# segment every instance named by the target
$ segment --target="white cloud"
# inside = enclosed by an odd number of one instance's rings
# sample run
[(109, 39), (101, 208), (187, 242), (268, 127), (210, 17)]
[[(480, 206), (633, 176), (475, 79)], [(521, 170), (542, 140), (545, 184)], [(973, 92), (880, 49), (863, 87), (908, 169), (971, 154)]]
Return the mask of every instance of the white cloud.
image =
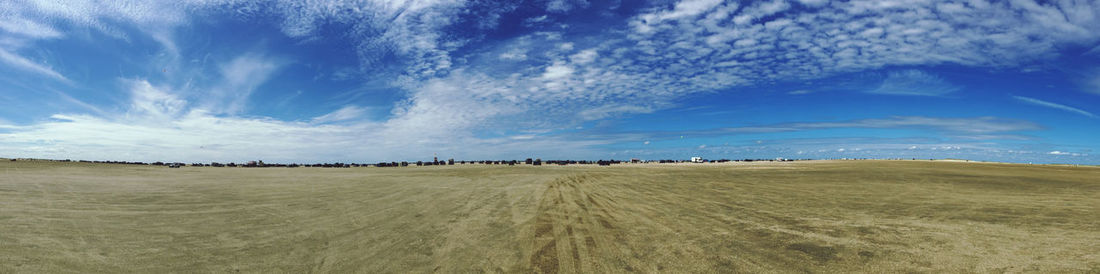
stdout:
[(723, 2), (720, 0), (685, 0), (677, 3), (672, 11), (664, 11), (645, 15), (642, 19), (647, 21), (646, 24), (652, 24), (659, 23), (664, 20), (674, 20), (693, 17), (697, 16), (717, 6)]
[(537, 136), (535, 135), (527, 134), (525, 135), (516, 135), (509, 137), (510, 139), (515, 140), (528, 140), (533, 139)]
[(274, 61), (266, 59), (261, 56), (253, 55), (252, 54), (240, 56), (221, 66), (221, 72), (228, 85), (239, 87), (247, 87), (266, 80), (270, 73), (278, 67)]
[(1047, 154), (1053, 155), (1066, 156), (1086, 156), (1088, 155), (1077, 153), (1068, 152), (1058, 151), (1052, 151)]
[(823, 6), (828, 3), (829, 3), (829, 0), (798, 0), (798, 2), (806, 6), (813, 7), (818, 7)]
[[(606, 50), (618, 48), (622, 54), (610, 56), (622, 58), (634, 57), (645, 61), (632, 63), (619, 59), (617, 64), (640, 80), (675, 74), (679, 79), (652, 86), (651, 90), (706, 90), (748, 85), (776, 80), (816, 79), (847, 72), (870, 70), (888, 67), (931, 66), (949, 63), (956, 65), (1005, 68), (1054, 57), (1060, 46), (1089, 45), (1100, 38), (1100, 34), (1083, 31), (1100, 25), (1100, 10), (1100, 3), (1082, 2), (1062, 2), (1034, 5), (1019, 1), (1006, 3), (953, 5), (934, 1), (920, 1), (901, 4), (879, 1), (800, 1), (813, 9), (791, 9), (786, 1), (757, 2), (744, 8), (713, 7), (702, 16), (670, 22), (655, 20), (677, 9), (655, 11), (639, 15), (630, 23), (634, 30), (623, 43), (610, 43)], [(941, 78), (918, 70), (904, 70), (888, 76), (889, 80), (875, 92), (914, 95), (944, 95), (959, 89)], [(1073, 10), (1075, 15), (1053, 16), (1067, 10)]]
[(79, 25), (89, 26), (104, 31), (112, 32), (108, 22), (119, 20), (123, 21), (132, 22), (139, 28), (154, 24), (178, 24), (184, 21), (186, 11), (189, 3), (181, 2), (120, 1), (101, 2), (87, 1), (30, 1), (28, 2), (8, 2), (0, 5), (2, 9), (8, 11), (5, 15), (35, 16), (52, 20), (63, 20)]
[(362, 118), (365, 113), (367, 109), (365, 108), (352, 105), (348, 105), (341, 108), (335, 111), (316, 117), (311, 120), (312, 123), (327, 123), (351, 120)]
[(131, 92), (131, 115), (136, 117), (157, 119), (159, 121), (168, 121), (174, 118), (182, 112), (187, 105), (187, 102), (170, 93), (166, 92), (159, 88), (153, 86), (145, 80), (124, 80)]
[(584, 110), (585, 111), (580, 112), (579, 117), (585, 120), (597, 120), (621, 114), (628, 114), (651, 113), (653, 110), (649, 108), (645, 107), (629, 105), (607, 105), (598, 107)]
[(944, 118), (924, 117), (904, 116), (885, 119), (868, 119), (843, 122), (797, 123), (791, 126), (798, 128), (816, 129), (821, 128), (904, 128), (919, 128), (923, 127), (941, 131), (972, 134), (980, 134), (1000, 132), (1029, 131), (1043, 129), (1039, 125), (1029, 121), (987, 117), (965, 118)]
[[(782, 80), (818, 79), (842, 73), (885, 68), (947, 65), (1005, 68), (1053, 57), (1058, 48), (1094, 43), (1100, 35), (1089, 30), (1098, 25), (1100, 3), (1066, 1), (1035, 5), (1025, 1), (990, 3), (975, 1), (961, 6), (932, 0), (897, 4), (881, 1), (797, 1), (814, 9), (791, 9), (792, 1), (771, 1), (746, 4), (691, 0), (656, 7), (630, 19), (631, 30), (569, 32), (568, 28), (528, 35), (501, 44), (530, 39), (521, 51), (495, 51), (484, 58), (514, 60), (486, 71), (476, 67), (479, 50), (468, 47), (483, 32), (469, 37), (444, 33), (458, 21), (470, 2), (448, 1), (280, 1), (269, 3), (206, 1), (182, 2), (4, 2), (0, 8), (23, 18), (45, 18), (25, 25), (46, 26), (20, 35), (45, 39), (56, 36), (49, 32), (54, 22), (71, 23), (110, 33), (119, 33), (112, 22), (126, 22), (156, 30), (186, 23), (188, 13), (231, 10), (246, 17), (251, 13), (281, 17), (283, 33), (306, 41), (327, 25), (345, 25), (363, 68), (376, 68), (384, 60), (401, 60), (398, 84), (409, 97), (395, 106), (390, 120), (374, 123), (341, 118), (354, 116), (354, 109), (338, 110), (316, 123), (286, 122), (263, 118), (240, 118), (250, 95), (280, 68), (281, 63), (260, 55), (243, 55), (220, 66), (224, 82), (211, 86), (208, 95), (195, 98), (151, 93), (148, 103), (133, 103), (132, 112), (170, 113), (174, 122), (134, 129), (153, 138), (183, 136), (204, 140), (224, 140), (237, 148), (232, 153), (276, 153), (280, 146), (309, 141), (290, 135), (317, 136), (315, 142), (331, 142), (334, 146), (293, 148), (283, 156), (312, 149), (325, 153), (361, 153), (384, 159), (399, 148), (413, 154), (435, 149), (478, 153), (470, 149), (500, 146), (499, 150), (528, 151), (533, 144), (579, 148), (593, 143), (560, 143), (552, 138), (533, 138), (522, 144), (510, 139), (477, 138), (475, 133), (487, 128), (532, 129), (572, 128), (579, 121), (608, 118), (617, 113), (650, 113), (686, 95)], [(827, 123), (796, 123), (725, 129), (714, 134), (790, 131), (843, 127), (888, 128), (924, 128), (970, 136), (1040, 129), (1034, 123), (986, 117), (970, 118), (896, 117)], [(9, 136), (18, 142), (51, 141), (33, 146), (69, 150), (102, 136), (92, 128), (124, 129), (130, 120), (78, 116), (58, 116), (69, 120), (41, 124)], [(958, 89), (935, 75), (913, 70), (889, 74), (880, 91), (896, 94), (944, 95)], [(64, 80), (58, 72), (5, 50), (0, 55), (9, 65)], [(382, 143), (386, 151), (340, 150), (341, 145), (366, 140)], [(586, 1), (549, 1), (555, 13), (588, 5)], [(155, 141), (171, 148), (168, 153), (188, 156), (190, 147)], [(208, 135), (177, 132), (173, 126), (194, 131), (210, 130)], [(272, 141), (248, 144), (236, 142), (266, 138)], [(195, 157), (212, 157), (216, 152), (196, 152)], [(171, 48), (170, 35), (157, 40)], [(138, 140), (127, 139), (116, 142), (123, 147)], [(240, 136), (221, 125), (235, 125)], [(172, 95), (170, 88), (148, 87)], [(191, 141), (179, 141), (186, 145), (207, 146)], [(58, 131), (78, 137), (57, 136)], [(69, 132), (66, 127), (87, 130)], [(341, 120), (349, 123), (324, 124)]]
[[(54, 121), (38, 124), (15, 133), (3, 134), (6, 141), (0, 146), (9, 145), (8, 150), (30, 156), (87, 159), (126, 159), (150, 161), (196, 161), (200, 160), (241, 161), (252, 158), (288, 160), (298, 158), (333, 157), (333, 149), (324, 147), (338, 144), (321, 144), (317, 142), (345, 139), (337, 143), (350, 146), (351, 129), (339, 127), (311, 127), (304, 124), (255, 119), (215, 117), (201, 112), (192, 112), (182, 117), (161, 123), (147, 123), (130, 120), (111, 120), (81, 115), (53, 115)], [(308, 151), (315, 148), (317, 153), (327, 155), (309, 156)], [(32, 151), (32, 147), (44, 148), (48, 151)]]
[(10, 66), (26, 71), (36, 73), (59, 81), (69, 83), (69, 79), (47, 66), (35, 62), (0, 48), (0, 61), (2, 61)]
[[(107, 2), (89, 1), (13, 1), (0, 3), (0, 29), (13, 28), (24, 34), (41, 38), (55, 37), (49, 26), (56, 23), (70, 23), (76, 26), (92, 28), (110, 36), (129, 39), (120, 24), (126, 24), (125, 28), (135, 28), (152, 35), (159, 35), (158, 41), (170, 49), (174, 44), (166, 33), (173, 28), (187, 23), (191, 15), (212, 11), (248, 18), (274, 16), (282, 19), (281, 27), (285, 35), (309, 40), (325, 24), (349, 24), (347, 36), (357, 40), (356, 50), (364, 66), (374, 66), (384, 56), (393, 54), (408, 62), (404, 73), (419, 76), (429, 76), (449, 70), (452, 64), (450, 52), (463, 45), (462, 41), (444, 38), (441, 29), (455, 22), (467, 3), (461, 0), (396, 1), (377, 0), (357, 1), (315, 1), (307, 2), (287, 0), (269, 2), (228, 0), (205, 0), (200, 1), (111, 1)], [(19, 21), (20, 18), (33, 18), (37, 21)], [(497, 18), (492, 14), (486, 14), (486, 18)]]
[[(596, 155), (591, 146), (605, 144), (609, 141), (568, 140), (553, 136), (524, 138), (501, 137), (497, 138), (480, 138), (473, 135), (470, 129), (478, 126), (480, 120), (515, 111), (494, 97), (500, 91), (481, 93), (469, 98), (463, 91), (483, 83), (474, 77), (456, 77), (469, 80), (462, 86), (453, 86), (456, 82), (433, 82), (420, 88), (408, 106), (395, 111), (394, 118), (381, 123), (361, 119), (365, 110), (356, 106), (348, 106), (306, 122), (281, 121), (263, 117), (245, 117), (218, 115), (201, 109), (181, 110), (188, 106), (187, 102), (143, 80), (127, 80), (131, 93), (131, 102), (125, 116), (101, 117), (87, 115), (59, 114), (51, 116), (51, 120), (27, 126), (2, 126), (8, 131), (0, 132), (0, 150), (12, 156), (67, 159), (150, 161), (216, 161), (223, 162), (262, 159), (270, 162), (373, 161), (415, 160), (424, 159), (435, 153), (461, 159), (489, 158), (504, 155), (528, 155), (546, 157), (589, 157)], [(465, 108), (478, 109), (472, 113)]]
[(279, 61), (255, 54), (245, 54), (219, 66), (223, 81), (210, 89), (210, 96), (204, 98), (205, 102), (204, 108), (217, 113), (239, 113), (244, 111), (250, 95), (274, 73), (281, 65)]
[[(1100, 94), (1100, 69), (1093, 69), (1090, 75), (1087, 75), (1083, 82), (1085, 83), (1083, 85), (1086, 92), (1088, 92), (1096, 94)], [(1097, 47), (1100, 48), (1100, 46)]]
[(589, 4), (587, 0), (549, 0), (546, 5), (546, 10), (550, 12), (564, 13), (572, 10), (576, 8), (582, 8), (588, 6)]
[(946, 118), (911, 116), (896, 116), (888, 118), (852, 120), (848, 121), (828, 122), (783, 123), (766, 125), (721, 128), (702, 130), (696, 130), (665, 132), (653, 132), (645, 136), (652, 137), (672, 138), (685, 135), (698, 137), (787, 132), (849, 128), (888, 129), (922, 129), (937, 132), (949, 137), (967, 137), (978, 136), (982, 138), (969, 138), (973, 140), (1006, 139), (1015, 139), (1019, 136), (1004, 134), (1018, 132), (1043, 130), (1042, 126), (1029, 121), (991, 117), (953, 118)]
[(594, 49), (588, 49), (580, 52), (571, 56), (570, 58), (573, 63), (580, 64), (585, 64), (590, 63), (598, 57), (598, 52)]
[(942, 96), (956, 91), (961, 88), (952, 84), (935, 75), (918, 70), (906, 70), (904, 71), (891, 72), (877, 89), (866, 91), (869, 93), (893, 95), (932, 96)]
[(13, 34), (36, 39), (46, 39), (59, 38), (64, 35), (51, 26), (22, 18), (13, 16), (0, 16), (0, 30)]
[(472, 135), (471, 129), (491, 124), (490, 119), (506, 115), (513, 115), (522, 111), (523, 107), (516, 103), (522, 98), (514, 97), (512, 90), (482, 75), (472, 74), (465, 74), (460, 71), (453, 73), (450, 77), (431, 80), (413, 90), (408, 99), (393, 110), (393, 118), (385, 122), (388, 130), (393, 131), (392, 135), (414, 135), (401, 137), (407, 140), (433, 140), (461, 135), (465, 136)]
[(569, 76), (574, 72), (573, 68), (563, 63), (558, 62), (553, 65), (546, 67), (544, 74), (543, 73), (542, 78), (547, 79), (556, 79), (565, 77)]
[(1093, 118), (1098, 117), (1092, 113), (1076, 108), (1060, 104), (1050, 102), (1028, 97), (1018, 96), (1013, 96), (1013, 98), (1026, 103), (1039, 106), (1056, 109), (1073, 113), (1082, 115), (1088, 117)]
[(549, 19), (548, 15), (543, 15), (541, 16), (528, 18), (524, 20), (524, 25), (529, 27), (532, 26), (540, 24), (547, 21)]
[(527, 55), (522, 52), (521, 52), (509, 51), (511, 52), (506, 52), (499, 55), (500, 59), (507, 60), (522, 61), (527, 59)]

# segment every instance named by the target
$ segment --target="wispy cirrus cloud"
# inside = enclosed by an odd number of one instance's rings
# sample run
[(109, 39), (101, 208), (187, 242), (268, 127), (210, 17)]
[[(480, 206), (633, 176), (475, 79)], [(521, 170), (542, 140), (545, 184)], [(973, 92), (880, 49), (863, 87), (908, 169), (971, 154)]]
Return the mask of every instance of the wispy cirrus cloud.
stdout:
[(30, 72), (51, 78), (58, 81), (66, 83), (70, 83), (70, 80), (61, 74), (49, 67), (35, 62), (13, 53), (12, 53), (0, 48), (0, 61), (12, 67), (14, 67), (24, 71)]
[(1060, 104), (1023, 96), (1012, 96), (1017, 100), (1028, 104), (1045, 107), (1049, 108), (1056, 109), (1081, 115), (1092, 118), (1097, 118), (1097, 116), (1093, 113), (1076, 108)]
[(359, 119), (363, 117), (367, 110), (366, 108), (352, 105), (348, 105), (334, 111), (314, 118), (310, 120), (313, 123), (327, 123), (345, 121)]
[(946, 118), (936, 117), (908, 116), (896, 116), (887, 118), (850, 120), (851, 121), (822, 122), (781, 123), (764, 125), (718, 128), (703, 130), (635, 132), (604, 134), (598, 134), (596, 139), (607, 138), (614, 136), (631, 136), (627, 138), (658, 138), (675, 139), (683, 136), (698, 137), (727, 136), (753, 134), (808, 131), (834, 129), (918, 129), (940, 133), (945, 137), (959, 138), (977, 140), (1006, 139), (1018, 139), (1018, 135), (1008, 135), (1004, 133), (1015, 133), (1041, 130), (1046, 129), (1041, 125), (1030, 121), (992, 117)]
[(184, 111), (187, 106), (188, 102), (169, 92), (162, 87), (156, 87), (145, 80), (136, 80), (128, 79), (123, 81), (128, 87), (131, 93), (131, 104), (127, 117), (133, 119), (150, 119), (160, 121), (168, 121), (177, 117)]
[[(325, 1), (308, 5), (293, 1), (278, 1), (269, 5), (249, 1), (233, 2), (211, 1), (168, 4), (142, 3), (131, 5), (113, 4), (95, 8), (89, 4), (59, 5), (46, 4), (8, 5), (19, 14), (39, 14), (92, 26), (108, 26), (104, 18), (117, 18), (140, 24), (173, 25), (188, 21), (188, 13), (231, 11), (241, 17), (276, 15), (286, 36), (309, 40), (328, 24), (344, 25), (365, 71), (378, 71), (379, 62), (395, 55), (401, 62), (397, 83), (413, 94), (426, 82), (449, 78), (452, 71), (460, 70), (467, 74), (480, 74), (512, 89), (501, 97), (528, 97), (530, 105), (571, 104), (569, 114), (576, 115), (614, 102), (655, 109), (688, 94), (770, 82), (782, 79), (815, 79), (846, 72), (894, 66), (933, 65), (951, 63), (970, 66), (1009, 67), (1038, 58), (1051, 58), (1052, 47), (1093, 42), (1100, 36), (1087, 30), (1099, 20), (1081, 12), (1059, 17), (1049, 15), (1062, 10), (1097, 11), (1100, 4), (1084, 2), (1062, 2), (1042, 6), (1025, 1), (1006, 3), (913, 3), (909, 5), (884, 5), (875, 1), (828, 2), (824, 1), (766, 1), (745, 4), (705, 0), (678, 1), (673, 5), (656, 5), (626, 19), (630, 29), (577, 33), (551, 25), (530, 26), (539, 34), (516, 37), (513, 42), (527, 45), (524, 51), (494, 51), (493, 60), (505, 59), (518, 62), (515, 66), (531, 68), (517, 71), (494, 67), (489, 70), (468, 65), (487, 57), (461, 50), (465, 47), (476, 46), (495, 24), (473, 24), (482, 27), (463, 34), (447, 33), (449, 27), (468, 23), (463, 14), (475, 10), (493, 13), (509, 12), (509, 5), (479, 8), (480, 3), (444, 0), (404, 2), (376, 1)], [(904, 70), (890, 74), (882, 86), (872, 91), (885, 94), (944, 95), (959, 89), (937, 76), (917, 70)], [(551, 3), (560, 12), (586, 7), (585, 3), (564, 1)], [(570, 93), (536, 98), (527, 93)], [(241, 109), (239, 101), (226, 108), (233, 112)], [(497, 16), (485, 16), (483, 20), (496, 20)], [(534, 21), (550, 21), (538, 15)], [(163, 13), (164, 21), (152, 20)], [(606, 101), (588, 104), (593, 98)], [(492, 43), (508, 46), (510, 41)]]
[(938, 76), (918, 70), (907, 70), (891, 72), (876, 89), (865, 91), (869, 93), (889, 95), (924, 96), (943, 96), (959, 90), (961, 88), (950, 83)]
[[(446, 125), (447, 121), (425, 120), (423, 115), (413, 115), (382, 122), (361, 119), (365, 109), (355, 106), (348, 106), (308, 121), (283, 121), (262, 117), (247, 117), (219, 115), (197, 108), (187, 108), (189, 103), (170, 92), (140, 79), (124, 80), (130, 92), (130, 102), (125, 111), (131, 115), (105, 117), (81, 114), (54, 114), (45, 121), (28, 125), (0, 124), (0, 148), (7, 156), (70, 159), (152, 161), (221, 162), (261, 159), (280, 162), (320, 162), (341, 161), (345, 162), (415, 160), (420, 156), (437, 153), (441, 156), (471, 158), (499, 158), (501, 154), (533, 154), (558, 157), (593, 157), (596, 153), (592, 146), (609, 143), (601, 140), (568, 140), (562, 137), (520, 138), (503, 137), (493, 138), (479, 138), (447, 126), (428, 130), (421, 128)], [(408, 109), (413, 112), (445, 113), (418, 109)], [(437, 118), (450, 118), (445, 116), (430, 116)]]
[[(589, 146), (622, 140), (613, 138), (567, 142), (553, 134), (518, 134), (523, 138), (479, 138), (478, 132), (552, 132), (594, 120), (659, 111), (690, 95), (783, 81), (813, 80), (840, 74), (894, 68), (874, 93), (941, 96), (960, 89), (931, 72), (907, 69), (947, 64), (981, 68), (1011, 68), (1056, 57), (1059, 47), (1090, 45), (1100, 38), (1092, 29), (1098, 26), (1100, 3), (1066, 1), (1040, 4), (1030, 1), (913, 2), (903, 5), (880, 1), (762, 1), (750, 3), (703, 0), (689, 0), (643, 6), (639, 14), (606, 15), (619, 21), (602, 27), (573, 27), (549, 17), (601, 4), (587, 1), (548, 1), (543, 12), (525, 20), (528, 34), (495, 33), (495, 20), (519, 3), (444, 1), (302, 1), (64, 2), (1, 2), (0, 28), (25, 37), (0, 51), (6, 65), (55, 78), (66, 79), (51, 68), (16, 54), (14, 48), (27, 48), (39, 40), (69, 37), (59, 25), (93, 29), (124, 40), (131, 39), (119, 29), (140, 28), (173, 53), (177, 51), (170, 29), (207, 16), (232, 16), (240, 19), (273, 18), (284, 35), (308, 43), (326, 33), (346, 40), (359, 59), (359, 72), (390, 81), (402, 94), (385, 121), (358, 121), (363, 110), (349, 105), (328, 114), (283, 121), (247, 115), (252, 94), (286, 64), (264, 54), (246, 54), (232, 58), (207, 73), (212, 82), (189, 87), (138, 79), (126, 88), (137, 90), (125, 111), (160, 121), (128, 127), (129, 117), (61, 115), (52, 121), (21, 128), (3, 140), (44, 149), (80, 149), (107, 153), (129, 151), (152, 153), (157, 148), (193, 158), (222, 159), (231, 152), (289, 159), (311, 150), (319, 157), (359, 154), (382, 160), (400, 151), (412, 153), (439, 150), (485, 155), (488, 147), (500, 147), (499, 153), (565, 147), (590, 152)], [(698, 131), (698, 136), (803, 131), (836, 128), (925, 129), (947, 135), (1000, 137), (1043, 128), (1035, 123), (991, 117), (947, 118), (908, 116), (831, 122), (788, 123)], [(366, 140), (379, 144), (380, 150), (346, 150), (342, 145)], [(278, 148), (310, 141), (319, 142), (277, 155)], [(108, 136), (97, 128), (136, 133), (132, 136)], [(228, 152), (186, 151), (197, 147), (226, 147)], [(168, 140), (144, 147), (133, 147), (144, 138)], [(89, 141), (100, 137), (116, 142), (100, 143)]]
[(1076, 153), (1072, 152), (1058, 151), (1052, 151), (1047, 153), (1047, 154), (1052, 155), (1073, 156), (1087, 156), (1087, 154)]
[[(1082, 79), (1080, 81), (1085, 92), (1096, 94), (1100, 94), (1100, 69), (1094, 69), (1089, 71), (1087, 75)], [(1096, 47), (1100, 49), (1100, 46)]]
[(4, 16), (0, 22), (0, 29), (10, 35), (27, 37), (33, 39), (51, 39), (63, 37), (63, 34), (49, 25), (40, 23), (17, 16)]
[(237, 114), (243, 112), (247, 105), (249, 97), (260, 85), (264, 83), (283, 65), (283, 61), (253, 53), (248, 53), (237, 57), (219, 66), (222, 81), (209, 89), (209, 94), (204, 99), (204, 108), (218, 113), (228, 113)]

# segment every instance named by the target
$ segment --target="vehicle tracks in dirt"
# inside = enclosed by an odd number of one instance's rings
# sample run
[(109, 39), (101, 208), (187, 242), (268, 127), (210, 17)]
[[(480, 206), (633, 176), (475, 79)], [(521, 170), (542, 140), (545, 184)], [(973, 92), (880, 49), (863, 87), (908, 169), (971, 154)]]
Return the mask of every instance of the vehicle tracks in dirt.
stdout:
[(534, 229), (534, 250), (529, 261), (529, 267), (534, 271), (540, 273), (579, 273), (606, 272), (608, 265), (598, 262), (599, 258), (604, 258), (608, 255), (617, 253), (620, 249), (614, 244), (617, 236), (616, 215), (621, 215), (614, 199), (600, 192), (597, 183), (593, 182), (593, 177), (586, 174), (575, 174), (562, 177), (550, 182), (539, 203)]

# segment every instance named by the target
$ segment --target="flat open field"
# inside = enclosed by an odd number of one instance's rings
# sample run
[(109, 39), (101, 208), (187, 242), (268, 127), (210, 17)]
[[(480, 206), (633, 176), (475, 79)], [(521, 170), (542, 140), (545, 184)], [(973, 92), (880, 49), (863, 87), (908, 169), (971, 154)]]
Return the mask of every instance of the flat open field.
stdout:
[(523, 272), (1100, 272), (1100, 168), (919, 161), (828, 161), (686, 165), (554, 166), (468, 166), (326, 169), (318, 168), (180, 168), (5, 160), (0, 163), (0, 273), (89, 272)]

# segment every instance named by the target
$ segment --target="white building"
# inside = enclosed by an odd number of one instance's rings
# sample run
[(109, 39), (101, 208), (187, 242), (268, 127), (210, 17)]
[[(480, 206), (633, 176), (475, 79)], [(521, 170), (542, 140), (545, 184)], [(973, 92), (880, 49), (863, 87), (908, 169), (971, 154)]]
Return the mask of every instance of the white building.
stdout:
[(704, 160), (700, 157), (696, 157), (698, 156), (694, 157), (691, 157), (691, 162), (696, 163), (702, 163), (703, 161)]

